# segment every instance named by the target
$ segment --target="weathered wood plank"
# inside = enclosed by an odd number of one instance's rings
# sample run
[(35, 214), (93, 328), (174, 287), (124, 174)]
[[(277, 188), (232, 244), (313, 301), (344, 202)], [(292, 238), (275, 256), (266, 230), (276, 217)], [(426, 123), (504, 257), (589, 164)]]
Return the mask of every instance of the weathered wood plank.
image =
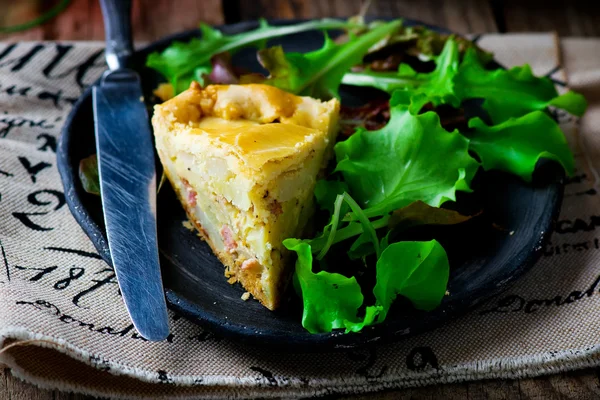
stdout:
[[(533, 400), (544, 399), (568, 399), (583, 400), (600, 398), (600, 384), (597, 370), (589, 369), (544, 377), (518, 380), (497, 380), (444, 385), (437, 385), (421, 388), (390, 391), (368, 395), (332, 397), (329, 399), (360, 400), (372, 399), (377, 400), (408, 400), (445, 399), (490, 400), (529, 399)], [(5, 369), (0, 369), (0, 400), (94, 400), (88, 396), (70, 394), (38, 389), (15, 378)]]
[(491, 380), (452, 384), (383, 392), (369, 395), (351, 396), (344, 396), (336, 399), (343, 400), (398, 400), (402, 399), (419, 400), (451, 399), (482, 400), (560, 400), (564, 399), (579, 400), (595, 399), (600, 398), (598, 374), (593, 368), (588, 370), (577, 371), (545, 377), (517, 380)]
[[(90, 13), (92, 5), (95, 1), (91, 0), (81, 0), (77, 1), (73, 1), (65, 11), (41, 27), (43, 31), (43, 38), (46, 40), (53, 40), (56, 38), (70, 40), (88, 40), (92, 37), (94, 23), (90, 23)], [(103, 24), (99, 20), (98, 23)]]
[(555, 31), (561, 36), (600, 36), (600, 2), (596, 1), (578, 0), (504, 0), (504, 15), (507, 32), (542, 31), (540, 32)]
[(426, 23), (444, 27), (459, 33), (473, 33), (496, 32), (497, 28), (493, 16), (492, 9), (487, 1), (471, 0), (415, 0), (405, 1), (382, 0), (374, 2), (370, 11), (373, 15), (400, 16), (407, 18), (416, 19)]
[[(491, 7), (486, 1), (470, 0), (405, 0), (401, 1), (389, 0), (373, 1), (367, 11), (367, 15), (386, 17), (402, 17), (420, 20), (426, 23), (445, 27), (460, 33), (496, 32), (497, 28), (495, 24)], [(329, 17), (346, 17), (358, 14), (363, 3), (359, 0), (333, 0), (329, 1), (311, 0), (302, 1), (294, 0), (260, 0), (249, 2), (242, 0), (238, 2), (239, 18), (243, 20), (254, 19), (261, 17), (270, 18), (306, 18)], [(235, 7), (236, 1), (226, 1), (229, 7)]]
[[(175, 3), (170, 0), (133, 0), (132, 20), (134, 37), (135, 41), (150, 41), (155, 40), (166, 35), (197, 27), (199, 22), (203, 21), (211, 24), (220, 24), (224, 22), (223, 11), (221, 0), (179, 0)], [(24, 32), (20, 32), (12, 34), (0, 35), (0, 40), (20, 41), (25, 40), (104, 40), (104, 31), (100, 5), (97, 0), (78, 0), (72, 2), (65, 11), (47, 23)], [(39, 0), (28, 0), (18, 5), (26, 10), (18, 12), (23, 14), (28, 11), (32, 18), (39, 14)]]
[[(37, 17), (41, 13), (42, 7), (38, 0), (22, 0), (18, 2), (9, 3), (9, 0), (0, 0), (0, 8), (2, 11), (0, 18), (0, 25), (4, 27), (9, 27), (22, 24)], [(6, 40), (9, 38), (13, 41), (43, 40), (44, 35), (44, 31), (42, 27), (37, 27), (26, 31), (9, 34), (0, 34), (0, 40)]]
[(196, 28), (200, 22), (205, 22), (211, 24), (222, 24), (224, 20), (221, 0), (178, 0), (174, 2), (171, 0), (140, 0), (134, 1), (133, 18), (133, 27), (135, 40), (144, 41), (151, 41), (156, 40), (166, 35)]
[(32, 385), (25, 383), (20, 380), (13, 377), (7, 369), (2, 368), (0, 371), (0, 400), (53, 400), (53, 394), (51, 391), (41, 390)]
[(495, 381), (490, 380), (486, 381), (479, 381), (466, 383), (468, 396), (469, 400), (505, 400), (520, 399), (519, 381), (503, 380)]

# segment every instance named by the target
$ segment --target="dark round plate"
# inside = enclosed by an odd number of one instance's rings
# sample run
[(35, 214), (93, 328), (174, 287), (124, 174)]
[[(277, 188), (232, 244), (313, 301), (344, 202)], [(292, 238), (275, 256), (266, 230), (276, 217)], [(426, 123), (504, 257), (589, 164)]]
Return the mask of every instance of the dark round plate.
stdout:
[[(445, 297), (440, 307), (429, 313), (416, 311), (400, 299), (394, 305), (385, 322), (356, 333), (335, 332), (326, 334), (310, 334), (301, 327), (301, 305), (292, 293), (280, 311), (271, 312), (255, 301), (244, 302), (240, 298), (244, 291), (241, 286), (228, 284), (223, 274), (223, 267), (204, 242), (181, 224), (187, 218), (168, 184), (164, 186), (158, 197), (159, 244), (166, 297), (170, 307), (191, 320), (219, 334), (250, 343), (295, 350), (309, 350), (357, 347), (375, 341), (391, 341), (440, 326), (504, 290), (536, 262), (557, 216), (562, 196), (561, 172), (552, 162), (538, 167), (533, 184), (526, 184), (517, 178), (501, 173), (480, 173), (475, 181), (477, 202), (483, 206), (485, 218), (437, 233), (447, 250), (452, 268), (448, 290), (451, 295)], [(87, 90), (75, 105), (63, 129), (58, 152), (58, 164), (69, 208), (105, 261), (111, 263), (102, 216), (100, 198), (84, 192), (78, 178), (78, 163), (95, 152), (91, 91)], [(192, 31), (163, 39), (136, 53), (135, 60), (142, 77), (146, 99), (150, 99), (159, 79), (155, 73), (143, 67), (147, 55), (153, 51), (162, 50), (174, 40), (188, 40), (200, 33)], [(323, 36), (318, 32), (308, 32), (274, 40), (288, 51), (308, 51), (321, 47)], [(255, 70), (259, 68), (253, 50), (239, 52), (234, 58), (235, 63)], [(343, 102), (354, 103), (367, 100), (372, 92), (354, 89), (342, 91)], [(256, 21), (220, 27), (227, 33), (240, 32), (257, 27)]]

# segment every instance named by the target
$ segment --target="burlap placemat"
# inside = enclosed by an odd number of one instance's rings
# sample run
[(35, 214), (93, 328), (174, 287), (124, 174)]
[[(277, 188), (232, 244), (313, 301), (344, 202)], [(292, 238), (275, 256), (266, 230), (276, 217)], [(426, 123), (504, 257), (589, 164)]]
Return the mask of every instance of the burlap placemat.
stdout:
[(40, 346), (13, 346), (0, 356), (0, 361), (12, 368), (13, 374), (39, 386), (119, 398), (218, 398), (291, 397), (337, 393), (357, 393), (382, 389), (487, 378), (508, 378), (538, 375), (600, 364), (600, 204), (599, 200), (600, 136), (600, 40), (558, 40), (553, 34), (532, 35), (489, 35), (478, 38), (481, 46), (495, 52), (498, 60), (508, 66), (529, 62), (537, 74), (552, 76), (561, 88), (568, 77), (569, 85), (586, 95), (591, 104), (588, 113), (580, 122), (560, 114), (561, 123), (577, 156), (577, 173), (567, 183), (564, 205), (557, 228), (538, 265), (507, 292), (478, 310), (437, 330), (394, 344), (331, 354), (280, 354), (263, 352), (215, 337), (184, 319), (171, 314), (172, 335), (163, 343), (149, 343), (140, 338), (131, 326), (118, 293), (113, 271), (99, 258), (92, 245), (69, 213), (56, 167), (55, 150), (60, 128), (73, 102), (85, 86), (93, 82), (104, 68), (100, 43), (30, 43), (0, 44), (0, 343), (31, 339), (47, 340)]

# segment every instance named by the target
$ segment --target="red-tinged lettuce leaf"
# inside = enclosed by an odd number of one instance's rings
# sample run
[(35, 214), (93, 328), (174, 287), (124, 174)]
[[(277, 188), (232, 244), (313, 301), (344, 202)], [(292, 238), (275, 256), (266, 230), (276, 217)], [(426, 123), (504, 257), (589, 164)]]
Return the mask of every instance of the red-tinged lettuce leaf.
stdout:
[(86, 192), (97, 195), (100, 195), (100, 189), (98, 169), (97, 158), (96, 154), (94, 154), (81, 160), (79, 164), (79, 177), (83, 188)]
[[(298, 59), (299, 66), (293, 59), (295, 53), (286, 54), (281, 46), (275, 46), (258, 51), (257, 56), (259, 63), (271, 74), (267, 77), (263, 77), (262, 82), (292, 93), (299, 90), (303, 83), (300, 71), (307, 66), (302, 57)], [(248, 78), (242, 77), (243, 82)]]
[(480, 48), (470, 40), (459, 36), (438, 33), (422, 26), (417, 26), (413, 27), (406, 27), (405, 35), (392, 38), (392, 43), (395, 39), (398, 41), (406, 39), (410, 42), (410, 36), (417, 37), (413, 46), (407, 48), (406, 53), (410, 55), (418, 57), (421, 59), (434, 58), (440, 55), (449, 40), (453, 40), (457, 43), (459, 53), (462, 57), (468, 49), (472, 49), (477, 55), (483, 66), (493, 60), (493, 53)]
[[(442, 51), (447, 41), (452, 37), (457, 42), (460, 54), (463, 55), (467, 49), (474, 48), (484, 65), (493, 59), (493, 54), (480, 48), (474, 43), (468, 39), (434, 31), (423, 26), (408, 26), (402, 25), (396, 31), (379, 41), (369, 49), (368, 58), (367, 62), (375, 62), (381, 60), (383, 56), (396, 55), (404, 56), (407, 55), (423, 60), (435, 59)], [(367, 25), (362, 17), (354, 17), (349, 19), (349, 22), (353, 22), (358, 25), (350, 29), (350, 32), (357, 35), (363, 34), (385, 22), (380, 20), (372, 21)], [(397, 69), (398, 64), (396, 64), (393, 70)], [(344, 41), (345, 37), (339, 39)]]
[(309, 96), (322, 99), (339, 98), (338, 90), (343, 76), (352, 66), (360, 63), (370, 47), (379, 40), (392, 32), (400, 25), (399, 20), (383, 24), (371, 30), (363, 35), (350, 37), (348, 41), (342, 44), (337, 44), (326, 35), (324, 44), (321, 49), (306, 53), (284, 53), (280, 46), (262, 51), (259, 56), (260, 63), (269, 71), (270, 75), (264, 82), (294, 94)]
[(219, 84), (236, 84), (239, 82), (239, 78), (235, 72), (231, 63), (231, 57), (229, 53), (221, 53), (214, 56), (211, 60), (212, 69), (208, 75), (208, 79), (210, 83)]
[(303, 301), (303, 311), (302, 324), (305, 329), (312, 333), (330, 332), (334, 329), (344, 328), (350, 330), (360, 330), (362, 321), (358, 316), (358, 309), (363, 303), (363, 297), (360, 286), (354, 277), (349, 278), (340, 274), (323, 271), (316, 273), (312, 271), (313, 258), (310, 245), (296, 239), (286, 239), (283, 243), (288, 249), (297, 253), (298, 258), (296, 262), (294, 280), (295, 286)]
[(401, 64), (398, 72), (379, 72), (367, 70), (359, 72), (349, 72), (344, 75), (342, 83), (350, 85), (374, 87), (390, 93), (402, 90), (407, 92), (412, 100), (411, 111), (418, 112), (424, 104), (431, 102), (435, 106), (442, 104), (449, 104), (456, 108), (464, 100), (476, 98), (484, 99), (483, 107), (489, 114), (494, 124), (500, 123), (510, 118), (524, 115), (532, 111), (544, 109), (549, 106), (561, 108), (574, 115), (581, 116), (585, 111), (587, 104), (583, 96), (572, 91), (559, 96), (551, 80), (544, 77), (535, 77), (528, 65), (507, 70), (502, 69), (488, 70), (480, 60), (474, 49), (468, 49), (460, 65), (458, 45), (455, 39), (449, 39), (446, 43), (444, 49), (436, 61), (436, 69), (430, 73), (417, 73), (405, 64)]
[(345, 141), (336, 144), (335, 149), (337, 164), (336, 171), (341, 172), (352, 195), (364, 209), (368, 218), (386, 214), (420, 200), (433, 207), (437, 207), (449, 200), (455, 201), (456, 190), (469, 190), (469, 185), (478, 168), (479, 164), (468, 154), (468, 140), (456, 131), (448, 132), (440, 124), (439, 118), (433, 111), (414, 116), (403, 103), (391, 107), (391, 119), (385, 127), (376, 131), (360, 130)]
[(342, 105), (340, 109), (340, 135), (347, 136), (354, 134), (357, 128), (364, 128), (368, 130), (373, 130), (380, 129), (388, 123), (390, 115), (389, 110), (389, 99), (377, 99), (369, 102), (361, 106), (355, 107), (346, 106)]
[(421, 201), (416, 201), (405, 207), (394, 211), (391, 216), (388, 227), (403, 230), (416, 226), (427, 225), (453, 225), (462, 223), (467, 221), (477, 215), (464, 215), (454, 210), (436, 207), (432, 207)]
[(542, 110), (550, 106), (559, 107), (575, 115), (580, 116), (584, 113), (587, 105), (583, 96), (570, 92), (559, 97), (553, 82), (548, 78), (534, 76), (529, 65), (513, 68), (508, 70), (498, 69), (493, 71), (485, 69), (473, 51), (468, 51), (458, 70), (454, 82), (455, 93), (461, 100), (475, 98), (484, 99), (483, 108), (488, 112), (494, 124), (499, 124), (511, 118), (522, 116), (532, 111)]
[[(362, 106), (352, 107), (342, 105), (340, 111), (340, 133), (339, 140), (345, 139), (355, 133), (359, 127), (370, 131), (383, 128), (388, 122), (390, 118), (390, 104), (388, 99), (380, 99), (369, 102)], [(454, 108), (450, 106), (441, 106), (435, 107), (430, 103), (421, 108), (421, 112), (430, 111), (434, 111), (439, 115), (441, 124), (446, 130), (451, 131), (458, 129), (462, 131), (467, 129), (467, 120), (463, 108)]]
[(411, 301), (416, 309), (430, 311), (438, 307), (446, 292), (449, 275), (449, 263), (445, 250), (437, 241), (433, 240), (428, 242), (399, 242), (390, 244), (382, 253), (376, 264), (376, 284), (373, 291), (376, 299), (376, 305), (380, 307), (376, 322), (383, 322), (393, 302), (398, 295), (405, 297)]
[(469, 133), (470, 139), (470, 149), (478, 155), (485, 170), (496, 169), (514, 174), (529, 182), (540, 158), (552, 159), (560, 163), (570, 176), (574, 171), (574, 158), (568, 146), (565, 136), (556, 122), (543, 111), (534, 111), (519, 118), (510, 119), (498, 125), (488, 126), (479, 118), (471, 119), (468, 126), (473, 130)]
[(193, 39), (186, 43), (175, 42), (160, 53), (156, 52), (149, 55), (146, 61), (146, 65), (163, 75), (173, 86), (176, 94), (187, 89), (193, 80), (202, 80), (204, 76), (210, 74), (212, 67), (210, 61), (212, 57), (220, 53), (228, 52), (232, 54), (238, 50), (248, 46), (264, 47), (264, 43), (269, 39), (317, 29), (340, 29), (347, 28), (354, 25), (343, 21), (331, 19), (324, 19), (283, 26), (270, 26), (262, 19), (258, 28), (250, 31), (231, 35), (224, 34), (220, 31), (205, 24), (200, 24), (201, 37)]

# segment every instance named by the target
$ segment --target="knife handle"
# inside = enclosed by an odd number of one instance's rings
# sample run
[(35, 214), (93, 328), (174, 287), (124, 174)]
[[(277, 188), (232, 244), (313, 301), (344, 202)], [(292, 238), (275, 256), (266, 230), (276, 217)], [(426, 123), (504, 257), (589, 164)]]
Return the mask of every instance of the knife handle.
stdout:
[(131, 28), (131, 0), (100, 0), (104, 22), (106, 46), (105, 53), (106, 60), (108, 65), (111, 70), (126, 68), (129, 60), (133, 52), (133, 48)]

